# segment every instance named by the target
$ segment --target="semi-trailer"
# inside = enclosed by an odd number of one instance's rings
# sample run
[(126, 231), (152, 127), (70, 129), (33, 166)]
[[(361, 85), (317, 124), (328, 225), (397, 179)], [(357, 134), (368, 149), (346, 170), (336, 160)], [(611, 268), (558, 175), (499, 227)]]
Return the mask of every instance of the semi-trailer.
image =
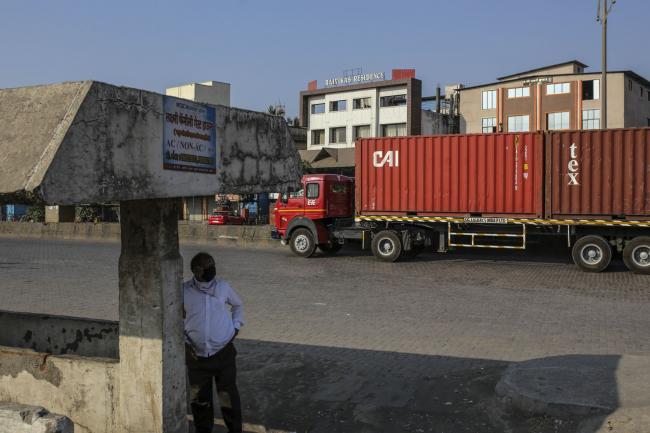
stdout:
[(478, 248), (524, 250), (533, 237), (542, 242), (551, 237), (563, 237), (575, 263), (583, 270), (597, 272), (606, 269), (615, 253), (621, 253), (627, 267), (636, 273), (650, 274), (650, 128), (623, 129), (369, 138), (357, 140), (355, 147), (355, 178), (326, 174), (304, 175), (300, 191), (283, 195), (274, 208), (277, 234), (296, 254), (308, 258), (318, 249), (328, 254), (334, 253), (348, 240), (358, 240), (380, 260), (392, 262), (404, 257), (412, 257), (427, 249), (444, 252), (451, 248)]

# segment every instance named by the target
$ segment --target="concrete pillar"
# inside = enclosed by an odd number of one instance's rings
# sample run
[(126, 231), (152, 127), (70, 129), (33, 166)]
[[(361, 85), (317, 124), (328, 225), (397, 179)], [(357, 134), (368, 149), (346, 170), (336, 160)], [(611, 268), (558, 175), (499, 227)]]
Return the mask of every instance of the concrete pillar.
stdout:
[(121, 253), (119, 263), (119, 302), (120, 354), (119, 403), (120, 424), (125, 433), (186, 433), (188, 428), (186, 418), (186, 392), (182, 313), (182, 261), (178, 247), (178, 200), (141, 200), (121, 202)]

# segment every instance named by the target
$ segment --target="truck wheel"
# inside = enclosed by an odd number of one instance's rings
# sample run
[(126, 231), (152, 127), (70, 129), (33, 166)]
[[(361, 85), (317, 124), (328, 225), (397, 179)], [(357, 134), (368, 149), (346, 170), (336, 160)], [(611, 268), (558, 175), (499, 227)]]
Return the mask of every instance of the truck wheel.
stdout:
[(375, 235), (372, 241), (372, 245), (371, 246), (373, 254), (376, 258), (383, 261), (392, 262), (396, 261), (400, 257), (402, 250), (402, 246), (400, 238), (394, 231), (384, 230)]
[(646, 236), (641, 236), (635, 238), (628, 242), (623, 251), (623, 260), (627, 268), (634, 273), (643, 274), (650, 274), (650, 237)]
[(324, 255), (334, 255), (342, 248), (342, 244), (341, 244), (337, 242), (331, 242), (327, 244), (322, 244), (318, 245), (318, 247)]
[(572, 256), (575, 264), (583, 270), (590, 272), (601, 272), (609, 266), (612, 256), (612, 250), (607, 240), (600, 236), (593, 235), (590, 235), (579, 238), (575, 243), (572, 250)]
[(306, 258), (312, 256), (314, 252), (316, 247), (313, 236), (310, 230), (303, 228), (298, 228), (292, 233), (290, 242), (290, 246), (293, 253), (299, 256)]

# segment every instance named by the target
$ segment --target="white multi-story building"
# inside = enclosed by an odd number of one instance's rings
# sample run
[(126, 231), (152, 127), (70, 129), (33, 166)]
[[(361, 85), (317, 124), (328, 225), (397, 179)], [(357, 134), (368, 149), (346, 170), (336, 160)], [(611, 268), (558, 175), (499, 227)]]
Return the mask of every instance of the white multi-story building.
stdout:
[(301, 125), (307, 128), (307, 150), (315, 150), (325, 148), (353, 148), (356, 138), (391, 136), (417, 135), (421, 133), (422, 122), (421, 107), (421, 80), (411, 77), (334, 87), (314, 88), (301, 92), (300, 96), (301, 112)]

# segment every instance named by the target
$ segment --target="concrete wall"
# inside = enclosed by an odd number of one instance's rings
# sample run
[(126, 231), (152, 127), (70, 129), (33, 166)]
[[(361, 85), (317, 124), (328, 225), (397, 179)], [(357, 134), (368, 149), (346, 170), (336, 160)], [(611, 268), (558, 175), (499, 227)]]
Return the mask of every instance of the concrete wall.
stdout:
[(223, 191), (234, 193), (258, 192), (260, 185), (266, 185), (265, 191), (283, 189), (297, 178), (300, 172), (297, 154), (284, 119), (274, 116), (220, 106), (216, 107), (219, 168), (215, 174), (185, 172), (162, 169), (162, 146), (163, 140), (162, 95), (94, 82), (89, 91), (44, 178), (41, 187), (45, 200), (59, 204), (129, 200), (156, 197), (177, 197), (191, 195), (208, 195)]
[[(280, 242), (271, 238), (272, 226), (268, 225), (236, 226), (232, 225), (218, 226), (211, 226), (204, 223), (199, 223), (180, 221), (178, 227), (180, 241), (186, 243), (208, 243), (212, 245), (248, 247), (282, 247)], [(0, 236), (48, 239), (73, 240), (120, 241), (120, 225), (116, 223), (65, 223), (51, 224), (4, 222), (0, 222)]]
[[(624, 121), (626, 127), (639, 127), (650, 126), (650, 87), (640, 83), (630, 76), (625, 76), (622, 84), (625, 88), (624, 96), (625, 102), (625, 117)], [(631, 89), (630, 87), (631, 80)], [(609, 89), (609, 81), (608, 86)]]
[(0, 121), (5, 125), (0, 133), (0, 152), (3, 156), (0, 174), (0, 201), (18, 198), (25, 200), (41, 200), (49, 204), (105, 203), (126, 200), (210, 195), (221, 192), (238, 193), (252, 193), (283, 190), (296, 185), (301, 176), (300, 161), (285, 120), (280, 117), (222, 106), (215, 106), (218, 169), (216, 174), (198, 173), (163, 169), (163, 96), (152, 92), (90, 81), (12, 90), (0, 90)]
[(117, 417), (118, 363), (118, 323), (100, 320), (4, 311), (0, 311), (0, 401), (26, 402), (43, 407), (54, 413), (65, 413), (75, 424), (75, 433), (112, 433), (118, 431)]
[(44, 407), (53, 413), (66, 414), (75, 424), (75, 433), (113, 433), (118, 431), (118, 414), (116, 410), (119, 365), (117, 361), (103, 358), (89, 358), (70, 355), (52, 355), (36, 352), (32, 350), (0, 346), (0, 401), (23, 402)]
[(0, 310), (0, 346), (5, 346), (17, 348), (31, 349), (37, 352), (59, 355), (74, 355), (90, 357), (97, 357), (118, 359), (118, 323), (110, 321), (40, 314), (5, 311)]
[(431, 135), (454, 134), (459, 132), (459, 121), (458, 116), (451, 115), (443, 113), (438, 113), (427, 110), (422, 110), (422, 135)]

